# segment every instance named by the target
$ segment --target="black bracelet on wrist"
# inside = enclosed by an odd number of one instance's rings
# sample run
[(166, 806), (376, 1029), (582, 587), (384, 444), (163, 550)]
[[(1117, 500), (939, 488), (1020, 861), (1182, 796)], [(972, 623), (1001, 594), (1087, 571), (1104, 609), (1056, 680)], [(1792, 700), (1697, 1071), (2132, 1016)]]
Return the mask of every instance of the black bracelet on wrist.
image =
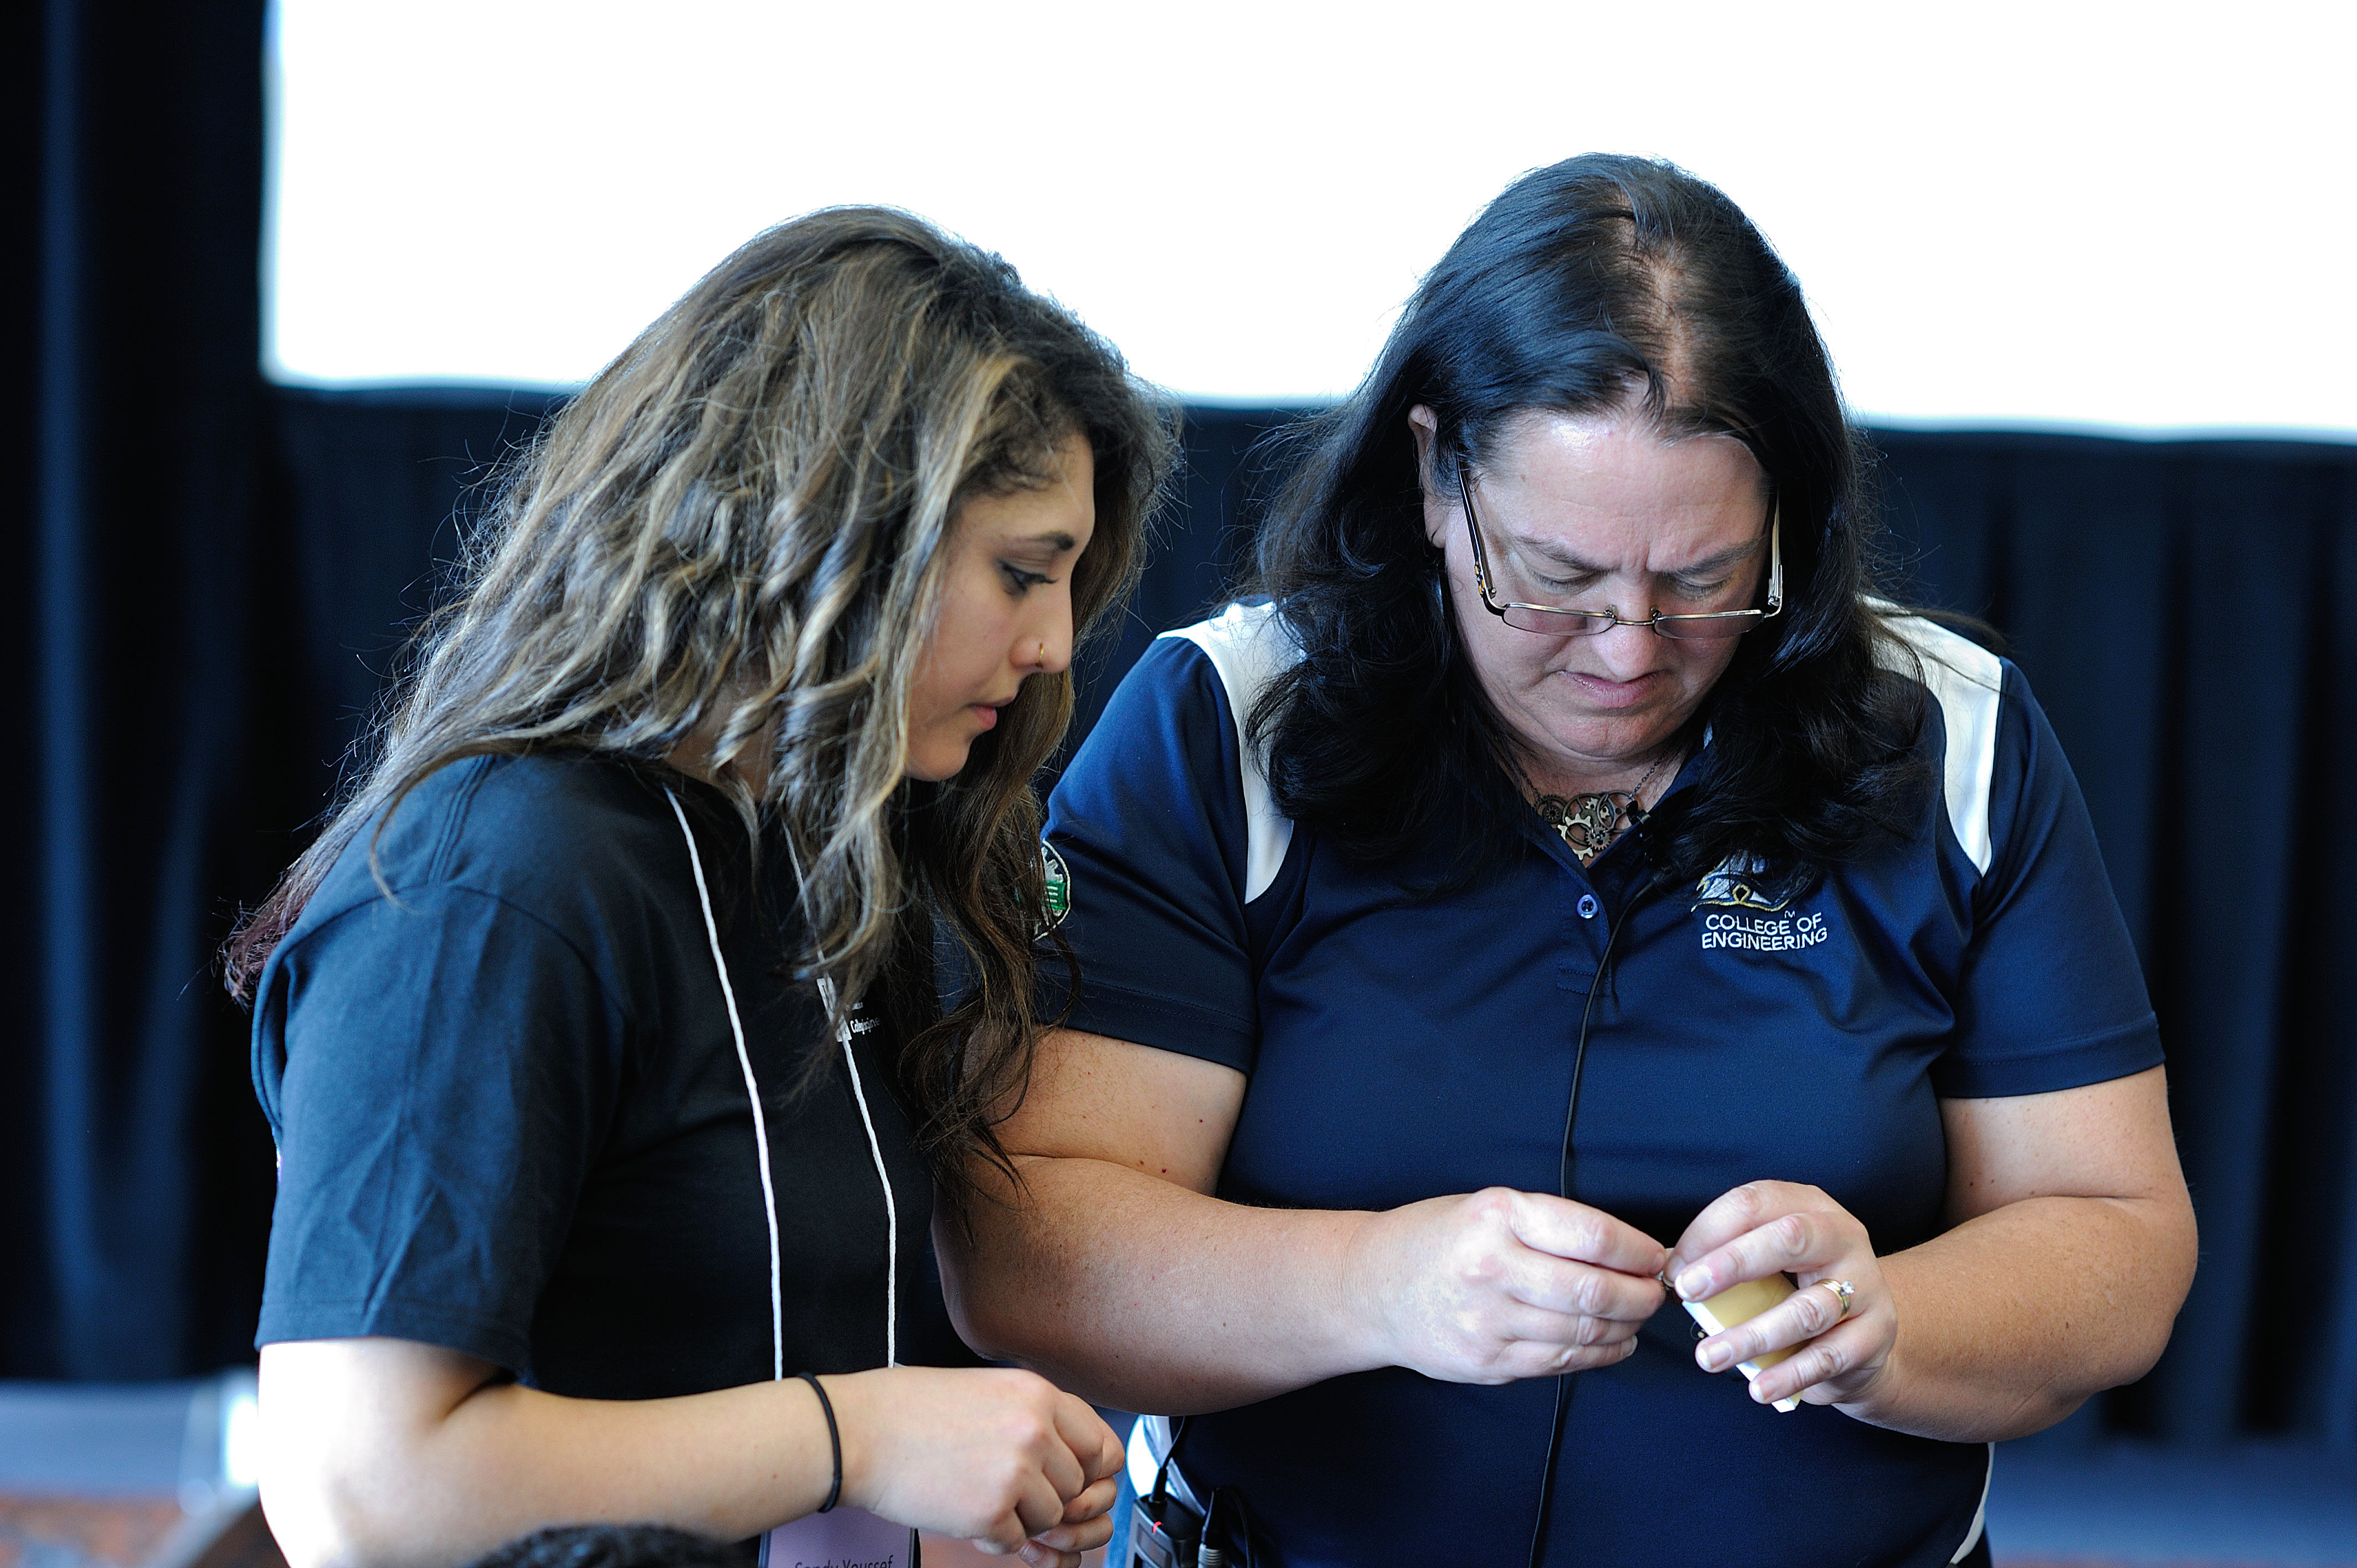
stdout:
[(831, 1402), (816, 1375), (804, 1371), (793, 1375), (809, 1384), (816, 1395), (825, 1418), (832, 1450), (833, 1466), (832, 1485), (825, 1499), (815, 1511), (823, 1513), (832, 1510), (839, 1501), (843, 1481), (843, 1455), (838, 1426)]

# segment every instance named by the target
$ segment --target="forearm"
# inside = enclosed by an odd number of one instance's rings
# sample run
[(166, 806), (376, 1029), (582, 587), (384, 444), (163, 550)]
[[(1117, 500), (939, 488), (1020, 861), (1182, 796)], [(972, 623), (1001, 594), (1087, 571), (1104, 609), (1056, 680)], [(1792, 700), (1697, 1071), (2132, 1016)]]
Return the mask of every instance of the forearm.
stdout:
[[(432, 1568), (466, 1562), (511, 1539), (553, 1523), (644, 1521), (668, 1524), (717, 1539), (744, 1539), (817, 1508), (833, 1481), (833, 1456), (823, 1418), (808, 1386), (798, 1380), (743, 1387), (688, 1397), (637, 1402), (572, 1400), (503, 1382), (468, 1391), (446, 1410), (380, 1411), (357, 1437), (297, 1425), (274, 1443), (263, 1491), (271, 1520), (296, 1568), (337, 1562), (364, 1568)], [(828, 1380), (840, 1405), (857, 1402), (860, 1376)]]
[(2191, 1276), (2194, 1247), (2190, 1207), (2173, 1199), (2045, 1197), (2023, 1199), (1964, 1222), (1930, 1242), (1880, 1260), (1900, 1325), (1889, 1369), (1863, 1402), (1842, 1408), (1876, 1425), (1954, 1441), (1997, 1441), (2034, 1433), (2071, 1414), (2089, 1395), (2142, 1376), (2163, 1350)]
[(1006, 1202), (977, 1202), (972, 1245), (942, 1228), (952, 1308), (960, 1330), (978, 1350), (1018, 1361), (1101, 1404), (1173, 1414), (1228, 1408), (1383, 1362), (1349, 1306), (1349, 1251), (1353, 1233), (1370, 1217), (1358, 1212), (1263, 1209), (1230, 1203), (1108, 1162), (1082, 1158), (1018, 1160), (1028, 1189)]

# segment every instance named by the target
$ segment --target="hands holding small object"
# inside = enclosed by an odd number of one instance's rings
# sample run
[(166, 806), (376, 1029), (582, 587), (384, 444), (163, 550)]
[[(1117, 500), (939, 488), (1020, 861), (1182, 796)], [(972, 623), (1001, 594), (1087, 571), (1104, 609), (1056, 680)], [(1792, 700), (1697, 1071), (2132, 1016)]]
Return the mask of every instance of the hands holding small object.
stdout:
[(1444, 1380), (1485, 1384), (1609, 1367), (1634, 1353), (1639, 1330), (1664, 1302), (1657, 1276), (1667, 1254), (1652, 1237), (1601, 1210), (1553, 1196), (1491, 1187), (1477, 1193), (1425, 1200), (1368, 1217), (1352, 1247), (1345, 1279), (1368, 1330), (1361, 1358), (1366, 1365), (1401, 1365)]
[(1849, 1405), (1864, 1402), (1889, 1370), (1896, 1340), (1897, 1314), (1865, 1225), (1818, 1187), (1764, 1180), (1735, 1188), (1704, 1208), (1680, 1237), (1662, 1278), (1709, 1333), (1696, 1347), (1695, 1360), (1707, 1372), (1742, 1367), (1755, 1401), (1790, 1410), (1799, 1403)]
[(1603, 1211), (1562, 1198), (1501, 1188), (1415, 1204), (1381, 1215), (1359, 1236), (1354, 1279), (1381, 1325), (1381, 1359), (1452, 1381), (1495, 1382), (1609, 1367), (1634, 1351), (1639, 1329), (1670, 1291), (1709, 1333), (1696, 1348), (1696, 1363), (1711, 1373), (1741, 1367), (1755, 1402), (1779, 1406), (1859, 1403), (1886, 1372), (1897, 1333), (1891, 1296), (1864, 1225), (1817, 1187), (1760, 1181), (1729, 1191), (1701, 1211), (1666, 1255), (1651, 1239)]

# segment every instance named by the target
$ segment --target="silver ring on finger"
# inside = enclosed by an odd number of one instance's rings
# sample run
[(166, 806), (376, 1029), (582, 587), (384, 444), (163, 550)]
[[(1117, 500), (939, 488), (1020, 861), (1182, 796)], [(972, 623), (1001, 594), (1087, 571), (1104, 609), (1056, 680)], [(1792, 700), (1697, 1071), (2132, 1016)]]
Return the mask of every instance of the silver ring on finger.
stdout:
[(1856, 1292), (1854, 1284), (1846, 1280), (1827, 1279), (1816, 1283), (1832, 1291), (1836, 1300), (1837, 1305), (1836, 1324), (1845, 1320), (1851, 1311)]

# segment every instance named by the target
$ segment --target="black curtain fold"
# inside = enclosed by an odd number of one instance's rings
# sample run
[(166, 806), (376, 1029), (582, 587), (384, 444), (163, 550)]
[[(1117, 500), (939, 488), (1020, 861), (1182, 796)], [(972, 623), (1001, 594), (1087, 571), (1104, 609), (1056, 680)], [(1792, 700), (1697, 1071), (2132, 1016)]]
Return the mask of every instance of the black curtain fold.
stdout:
[(13, 246), (9, 439), (20, 443), (9, 498), (31, 561), (19, 581), (29, 755), (5, 785), (20, 846), (7, 901), (23, 926), (7, 950), (18, 1046), (6, 1069), (8, 1334), (0, 1371), (75, 1377), (160, 1377), (235, 1358), (253, 1283), (254, 1199), (267, 1197), (268, 1150), (256, 1116), (224, 1090), (242, 1033), (211, 995), (210, 952), (228, 897), (247, 882), (231, 824), (243, 811), (254, 488), (263, 412), (255, 242), (261, 226), (263, 5), (146, 5), (49, 0), (12, 50), (15, 189), (33, 211)]
[[(0, 1067), (0, 1376), (131, 1380), (200, 1371), (248, 1355), (271, 1193), (270, 1147), (245, 1079), (245, 1018), (219, 993), (211, 955), (238, 908), (264, 893), (332, 798), (339, 769), (488, 476), (554, 405), (547, 393), (408, 389), (359, 394), (265, 387), (257, 372), (264, 5), (48, 4), (5, 61), (6, 152), (32, 220), (5, 251), (7, 504), (26, 560), (0, 633), (24, 675), (0, 701), (31, 754), (0, 778), (18, 844), (0, 916), (15, 1042)], [(2202, 1227), (2201, 1271), (2161, 1368), (2071, 1430), (2090, 1442), (2104, 1428), (2191, 1445), (2270, 1434), (2357, 1448), (2357, 1049), (2342, 1015), (2357, 920), (2350, 897), (2357, 711), (2357, 446), (1876, 431), (1895, 562), (1914, 597), (1995, 622), (2045, 703), (2081, 779), (2167, 1036), (2179, 1134)], [(1136, 604), (1083, 662), (1079, 730), (1153, 635), (1210, 608), (1248, 542), (1254, 503), (1275, 475), (1280, 409), (1190, 410), (1186, 477)]]
[(1899, 546), (1922, 598), (1987, 618), (2007, 634), (2078, 772), (2165, 1031), (2179, 1141), (2201, 1224), (2201, 1266), (2164, 1363), (2147, 1381), (2112, 1399), (2115, 1423), (2180, 1441), (2212, 1442), (2249, 1431), (2302, 1430), (2357, 1448), (2357, 1178), (2345, 1152), (2357, 1115), (2352, 1039), (2337, 1004), (2352, 930), (2339, 885), (2351, 864), (2349, 746), (2357, 667), (2357, 446), (2289, 443), (2150, 443), (2055, 437), (1882, 432), (1884, 489)]

